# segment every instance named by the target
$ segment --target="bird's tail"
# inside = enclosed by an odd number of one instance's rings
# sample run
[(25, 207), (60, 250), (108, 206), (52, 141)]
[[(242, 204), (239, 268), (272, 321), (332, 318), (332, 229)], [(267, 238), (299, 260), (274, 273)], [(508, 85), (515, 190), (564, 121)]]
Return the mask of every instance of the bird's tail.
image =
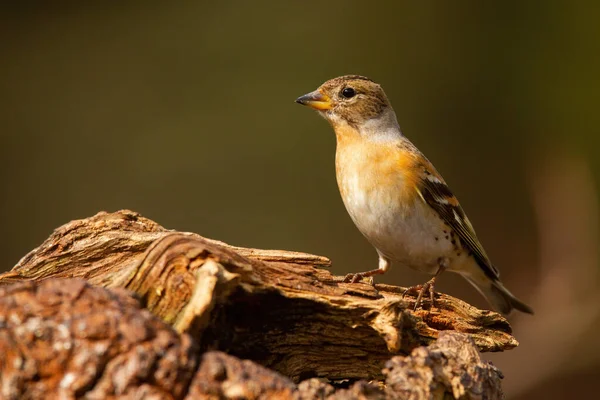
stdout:
[(514, 309), (530, 314), (534, 314), (533, 309), (514, 296), (509, 290), (505, 288), (499, 280), (494, 280), (486, 279), (485, 283), (483, 282), (477, 282), (473, 279), (465, 275), (463, 275), (488, 301), (494, 309), (507, 316)]

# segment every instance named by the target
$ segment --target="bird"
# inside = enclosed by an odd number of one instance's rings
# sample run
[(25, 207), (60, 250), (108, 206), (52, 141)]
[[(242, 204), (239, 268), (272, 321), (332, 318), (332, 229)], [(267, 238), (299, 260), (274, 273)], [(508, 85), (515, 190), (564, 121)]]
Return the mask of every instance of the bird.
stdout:
[(378, 253), (378, 269), (345, 275), (344, 282), (355, 283), (385, 273), (393, 262), (433, 276), (426, 283), (409, 289), (418, 291), (414, 310), (424, 301), (424, 294), (428, 291), (433, 309), (435, 281), (443, 271), (459, 273), (480, 292), (495, 310), (507, 316), (514, 309), (533, 315), (533, 309), (517, 298), (501, 283), (499, 271), (491, 262), (479, 240), (471, 223), (451, 190), (433, 165), (402, 132), (394, 110), (381, 85), (362, 75), (346, 75), (327, 80), (315, 90), (296, 99), (297, 103), (314, 109), (331, 124), (336, 135), (336, 149), (335, 162), (337, 183), (344, 204), (355, 225)]

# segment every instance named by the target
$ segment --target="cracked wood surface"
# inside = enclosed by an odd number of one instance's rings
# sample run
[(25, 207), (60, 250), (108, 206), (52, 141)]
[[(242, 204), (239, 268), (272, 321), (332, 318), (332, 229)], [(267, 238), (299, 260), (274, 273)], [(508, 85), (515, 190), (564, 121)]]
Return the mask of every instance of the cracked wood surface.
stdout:
[(48, 279), (40, 282), (29, 281), (0, 287), (0, 398), (9, 400), (62, 398), (115, 399), (325, 399), (443, 399), (447, 395), (463, 399), (501, 399), (500, 372), (489, 363), (482, 362), (472, 340), (468, 335), (454, 332), (441, 332), (438, 341), (427, 347), (416, 347), (408, 357), (396, 356), (388, 361), (383, 371), (384, 381), (378, 383), (362, 381), (336, 384), (313, 378), (304, 381), (297, 385), (288, 378), (249, 360), (245, 360), (217, 351), (201, 352), (193, 338), (187, 334), (180, 334), (146, 310), (126, 290), (95, 287), (80, 279)]
[(378, 284), (374, 287), (365, 283), (339, 283), (326, 268), (331, 264), (327, 258), (296, 252), (239, 248), (193, 234), (170, 231), (136, 213), (125, 210), (113, 213), (100, 213), (90, 218), (71, 222), (59, 228), (40, 246), (24, 257), (13, 270), (0, 276), (0, 285), (50, 278), (82, 278), (94, 285), (133, 291), (147, 309), (181, 333), (189, 333), (201, 351), (220, 350), (232, 355), (253, 360), (286, 376), (297, 382), (312, 377), (335, 379), (383, 379), (382, 368), (393, 355), (408, 354), (419, 346), (432, 344), (443, 331), (467, 332), (480, 351), (501, 351), (517, 346), (507, 321), (496, 312), (480, 310), (458, 299), (442, 294), (436, 294), (436, 309), (412, 311), (415, 298), (409, 295), (402, 299), (403, 287)]

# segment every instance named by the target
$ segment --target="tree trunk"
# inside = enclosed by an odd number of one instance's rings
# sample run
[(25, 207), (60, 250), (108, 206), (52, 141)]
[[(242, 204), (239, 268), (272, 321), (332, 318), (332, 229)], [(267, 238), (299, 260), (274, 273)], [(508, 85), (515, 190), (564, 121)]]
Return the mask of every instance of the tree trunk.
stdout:
[(57, 229), (42, 245), (28, 254), (11, 271), (0, 276), (0, 392), (4, 398), (37, 398), (56, 394), (97, 398), (113, 396), (160, 398), (424, 398), (501, 398), (500, 371), (479, 359), (478, 351), (501, 351), (518, 346), (507, 321), (497, 313), (479, 310), (458, 299), (436, 293), (435, 308), (413, 311), (415, 298), (409, 294), (402, 298), (403, 288), (383, 284), (343, 283), (325, 269), (331, 264), (327, 258), (302, 253), (238, 248), (194, 234), (168, 231), (154, 222), (127, 210), (71, 222)]

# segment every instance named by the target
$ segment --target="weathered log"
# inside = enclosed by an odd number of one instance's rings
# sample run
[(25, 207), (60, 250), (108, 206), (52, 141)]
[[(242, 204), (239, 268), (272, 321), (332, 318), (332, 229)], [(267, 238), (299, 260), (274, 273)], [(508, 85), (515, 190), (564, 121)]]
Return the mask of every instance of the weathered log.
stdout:
[(481, 362), (473, 341), (467, 334), (441, 332), (438, 340), (428, 347), (418, 347), (407, 357), (397, 356), (388, 361), (384, 370), (385, 382), (381, 384), (359, 381), (346, 388), (340, 388), (313, 378), (296, 385), (289, 379), (252, 362), (214, 351), (201, 354), (190, 335), (178, 333), (147, 311), (124, 290), (93, 287), (79, 279), (49, 279), (41, 282), (24, 282), (0, 288), (0, 394), (3, 399), (71, 398), (80, 397), (103, 399), (113, 397), (131, 398), (214, 399), (251, 399), (255, 398), (278, 399), (386, 399), (443, 399), (446, 394), (465, 399), (501, 398), (500, 380), (501, 375), (492, 365)]
[(163, 397), (183, 398), (195, 373), (199, 357), (196, 345), (188, 335), (180, 336), (148, 311), (141, 308), (138, 302), (123, 290), (110, 290), (92, 287), (81, 280), (50, 279), (40, 283), (28, 282), (0, 287), (0, 397), (6, 399), (29, 399), (68, 398), (85, 395), (91, 398), (105, 398), (117, 394), (139, 399), (142, 394)]
[(480, 351), (500, 351), (517, 346), (506, 320), (497, 313), (480, 310), (447, 295), (436, 294), (436, 308), (413, 311), (414, 296), (402, 297), (403, 288), (387, 285), (352, 284), (342, 283), (324, 268), (330, 264), (326, 258), (302, 253), (238, 248), (194, 234), (169, 231), (131, 211), (100, 213), (93, 217), (69, 223), (59, 228), (40, 246), (24, 257), (13, 270), (0, 276), (0, 286), (27, 280), (40, 280), (50, 278), (82, 278), (94, 285), (131, 290), (147, 309), (181, 333), (190, 334), (199, 351), (220, 350), (234, 356), (253, 360), (286, 376), (297, 382), (312, 377), (326, 378), (334, 381), (344, 379), (383, 379), (382, 367), (395, 354), (408, 354), (419, 346), (432, 344), (443, 331), (466, 332)]

